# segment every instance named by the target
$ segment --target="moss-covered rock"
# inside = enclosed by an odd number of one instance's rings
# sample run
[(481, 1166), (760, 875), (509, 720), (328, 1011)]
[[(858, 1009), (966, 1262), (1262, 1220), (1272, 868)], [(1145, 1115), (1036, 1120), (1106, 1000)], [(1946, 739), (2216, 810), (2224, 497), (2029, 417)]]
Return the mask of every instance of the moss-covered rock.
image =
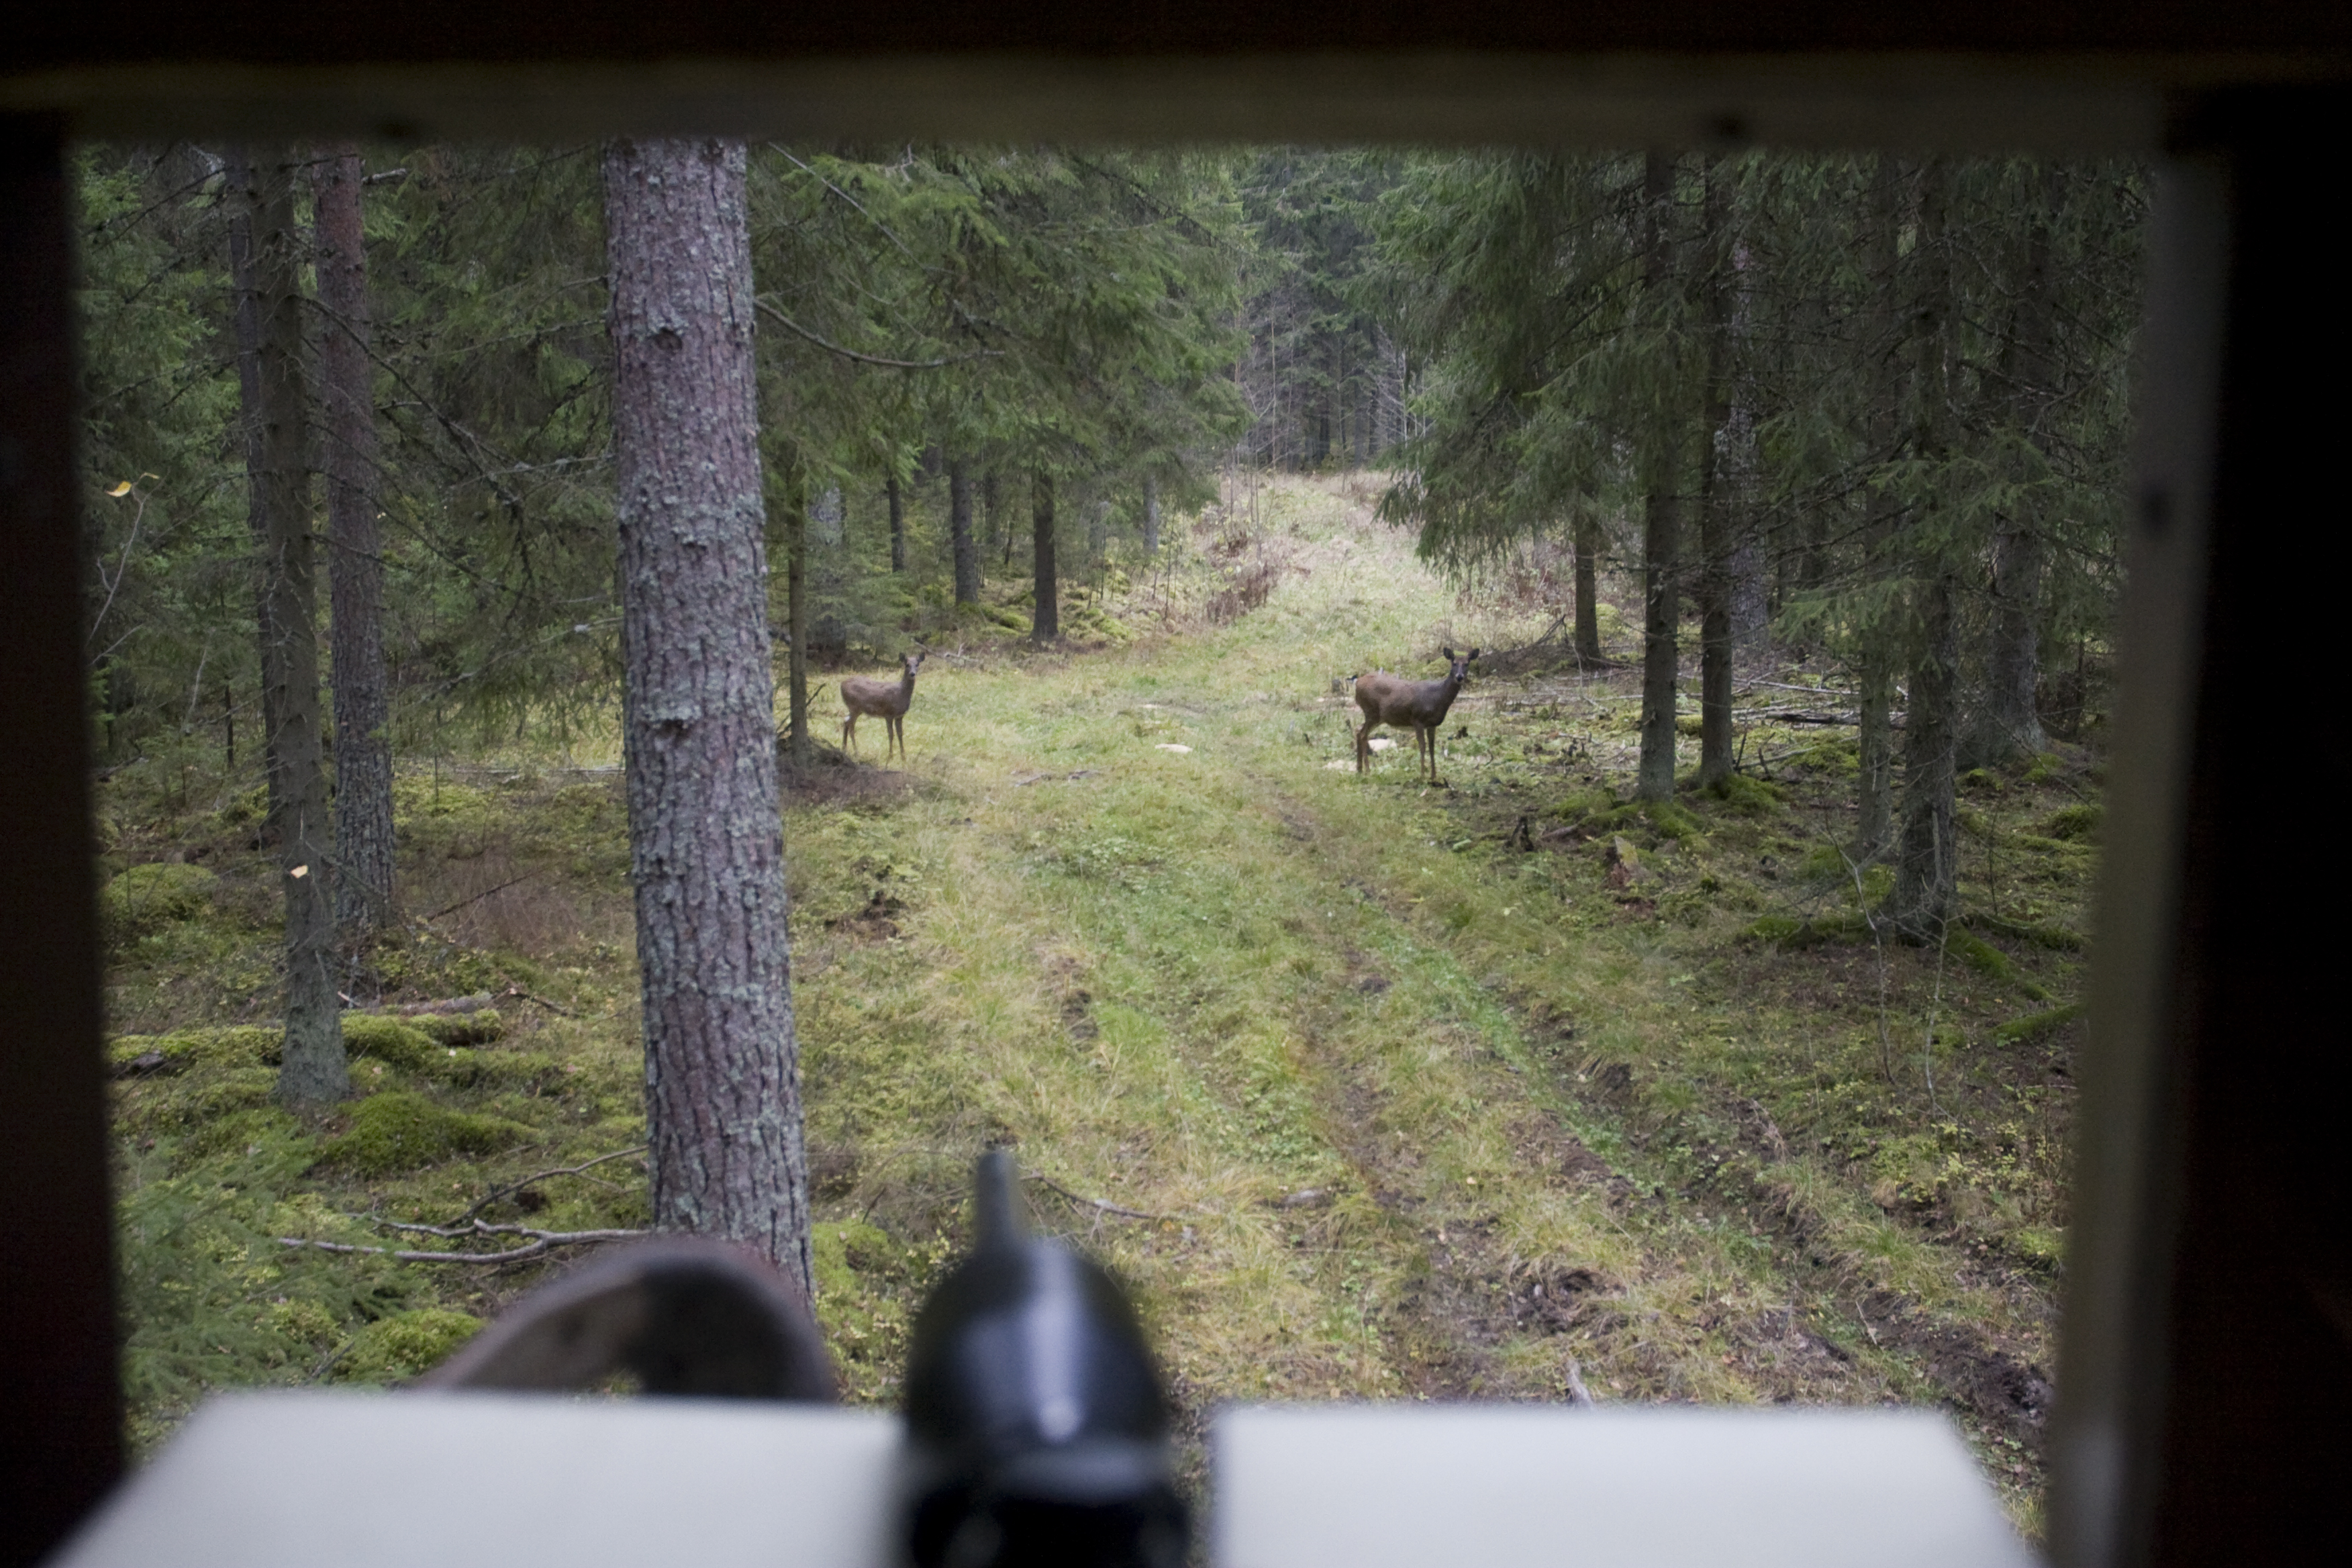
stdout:
[(2048, 994), (2040, 985), (2018, 972), (2006, 954), (1964, 929), (1954, 927), (1946, 932), (1946, 951), (1958, 957), (1971, 969), (1991, 979), (2011, 985), (2030, 997), (2042, 1000)]
[(1707, 793), (1741, 815), (1765, 816), (1778, 812), (1785, 805), (1785, 793), (1780, 786), (1748, 775), (1736, 773), (1727, 775), (1707, 787)]
[(438, 1054), (435, 1042), (425, 1033), (409, 1026), (405, 1020), (377, 1015), (346, 1013), (341, 1020), (347, 1056), (373, 1058), (408, 1072), (428, 1071), (430, 1068), (428, 1058)]
[(433, 1043), (443, 1047), (476, 1046), (493, 1042), (504, 1036), (505, 1025), (502, 1015), (495, 1008), (482, 1007), (469, 1011), (441, 1014), (424, 1014), (402, 1016), (398, 1021), (427, 1037)]
[(358, 1332), (350, 1350), (337, 1362), (333, 1373), (336, 1382), (382, 1384), (409, 1379), (435, 1367), (482, 1329), (482, 1321), (467, 1313), (442, 1308), (424, 1308), (398, 1313), (370, 1323)]
[(275, 1067), (282, 1057), (283, 1031), (277, 1027), (255, 1026), (184, 1030), (163, 1036), (121, 1036), (109, 1043), (109, 1064), (118, 1076), (175, 1072), (194, 1067)]
[(1699, 837), (1704, 831), (1704, 825), (1689, 809), (1674, 801), (1650, 802), (1641, 806), (1641, 815), (1659, 837), (1679, 840)]
[(1995, 1032), (1995, 1041), (2004, 1044), (2028, 1043), (2068, 1024), (2082, 1015), (2084, 1005), (2079, 1001), (2050, 1008), (2013, 1019), (2000, 1026)]
[(210, 869), (191, 864), (155, 863), (131, 867), (106, 882), (100, 892), (100, 911), (109, 936), (122, 942), (203, 913), (220, 880)]
[(2085, 840), (2095, 837), (2101, 825), (2105, 808), (2096, 802), (2078, 802), (2061, 808), (2044, 823), (2044, 831), (2049, 837), (2063, 841)]
[(415, 1093), (395, 1090), (374, 1095), (357, 1103), (348, 1130), (321, 1145), (320, 1163), (336, 1165), (364, 1176), (384, 1176), (433, 1164), (458, 1155), (490, 1153), (532, 1135), (531, 1130), (511, 1121), (449, 1110)]

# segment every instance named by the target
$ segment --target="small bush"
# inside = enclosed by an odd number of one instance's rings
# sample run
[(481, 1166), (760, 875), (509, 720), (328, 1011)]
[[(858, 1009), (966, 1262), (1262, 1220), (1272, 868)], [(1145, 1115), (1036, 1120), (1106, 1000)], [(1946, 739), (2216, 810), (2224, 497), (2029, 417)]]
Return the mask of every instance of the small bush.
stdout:
[(433, 1164), (460, 1154), (489, 1154), (531, 1134), (529, 1129), (501, 1120), (451, 1111), (411, 1092), (387, 1091), (360, 1101), (353, 1112), (351, 1129), (323, 1144), (319, 1162), (341, 1166), (364, 1176), (383, 1176)]
[(438, 1364), (484, 1327), (481, 1320), (460, 1311), (438, 1308), (425, 1308), (397, 1313), (364, 1326), (355, 1337), (352, 1346), (337, 1363), (333, 1373), (337, 1382), (376, 1384), (395, 1382), (415, 1376)]
[(101, 914), (110, 937), (120, 942), (203, 913), (218, 884), (218, 877), (203, 867), (183, 864), (159, 863), (131, 867), (106, 883), (100, 893)]

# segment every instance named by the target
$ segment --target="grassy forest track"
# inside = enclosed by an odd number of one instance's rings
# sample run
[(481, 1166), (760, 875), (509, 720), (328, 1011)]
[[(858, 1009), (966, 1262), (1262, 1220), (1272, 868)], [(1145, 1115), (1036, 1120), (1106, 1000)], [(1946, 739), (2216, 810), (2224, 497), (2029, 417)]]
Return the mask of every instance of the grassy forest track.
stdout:
[[(1355, 773), (1345, 677), (1373, 667), (1433, 675), (1439, 644), (1514, 647), (1549, 617), (1472, 610), (1367, 514), (1362, 488), (1298, 481), (1269, 491), (1252, 542), (1265, 602), (1221, 624), (1150, 633), (1151, 584), (1131, 591), (1132, 645), (1035, 658), (933, 647), (907, 722), (910, 764), (816, 767), (787, 809), (798, 1003), (818, 1217), (821, 1312), (856, 1397), (889, 1399), (908, 1321), (928, 1277), (958, 1243), (970, 1159), (992, 1142), (1017, 1142), (1043, 1221), (1082, 1240), (1132, 1281), (1191, 1419), (1226, 1398), (1565, 1398), (1579, 1381), (1599, 1400), (1938, 1402), (1958, 1416), (2022, 1524), (2036, 1529), (2063, 1187), (2074, 938), (2091, 868), (2079, 763), (1971, 776), (1964, 892), (1997, 920), (1928, 952), (1872, 942), (1823, 864), (1848, 794), (1837, 743), (1783, 731), (1776, 779), (1644, 815), (1607, 794), (1630, 783), (1630, 676), (1475, 678), (1447, 723), (1441, 790), (1414, 778), (1410, 736)], [(610, 775), (541, 773), (509, 790), (525, 805), (570, 801), (570, 826), (500, 826), (495, 790), (474, 786), (497, 875), (541, 878), (503, 917), (499, 889), (465, 912), (484, 976), (530, 991), (494, 1047), (551, 1063), (530, 1093), (374, 1064), (436, 1107), (536, 1131), (413, 1171), (320, 1156), (349, 1131), (273, 1127), (245, 1156), (289, 1140), (266, 1221), (362, 1240), (353, 1211), (412, 1217), (513, 1176), (625, 1146), (634, 1026), (617, 798)], [(374, 1275), (408, 1312), (492, 1310), (520, 1277)], [(126, 1163), (169, 1186), (166, 1096), (198, 1087), (126, 1083)], [(642, 1195), (599, 1194), (582, 1180), (547, 1183), (548, 1224), (627, 1223)], [(458, 840), (436, 828), (410, 779), (412, 901)], [(126, 962), (117, 1009), (177, 1023), (161, 980)], [(311, 1259), (256, 1287), (294, 1300), (327, 1264)]]

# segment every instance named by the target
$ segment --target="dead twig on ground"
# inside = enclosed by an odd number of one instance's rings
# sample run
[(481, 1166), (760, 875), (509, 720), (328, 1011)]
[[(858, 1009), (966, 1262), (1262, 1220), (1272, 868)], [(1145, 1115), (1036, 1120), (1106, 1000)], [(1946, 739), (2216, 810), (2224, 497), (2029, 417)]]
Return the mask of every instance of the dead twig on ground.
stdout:
[(532, 878), (536, 872), (525, 872), (481, 892), (461, 900), (422, 918), (425, 921), (436, 920), (480, 901)]
[(1591, 1408), (1596, 1403), (1581, 1379), (1580, 1364), (1573, 1355), (1565, 1358), (1564, 1382), (1573, 1406), (1580, 1408)]
[(579, 1175), (594, 1167), (611, 1161), (646, 1152), (649, 1145), (642, 1144), (597, 1156), (575, 1165), (541, 1171), (488, 1193), (448, 1225), (452, 1226), (465, 1226), (490, 1205), (504, 1197), (520, 1192), (544, 1179), (567, 1175)]
[(554, 1232), (516, 1226), (489, 1226), (478, 1221), (469, 1228), (434, 1226), (378, 1220), (373, 1222), (396, 1229), (439, 1235), (517, 1236), (532, 1237), (525, 1246), (491, 1253), (407, 1249), (283, 1237), (274, 1238), (282, 1246), (339, 1254), (380, 1256), (404, 1262), (437, 1264), (505, 1265), (543, 1257), (557, 1247), (634, 1239), (654, 1234), (647, 1230), (631, 1229)]
[(1046, 1188), (1074, 1205), (1119, 1217), (1157, 1224), (1172, 1225), (1178, 1223), (1174, 1216), (1135, 1210), (1103, 1199), (1087, 1196), (1072, 1191), (1048, 1177), (1037, 1173), (1024, 1173), (1025, 1179)]

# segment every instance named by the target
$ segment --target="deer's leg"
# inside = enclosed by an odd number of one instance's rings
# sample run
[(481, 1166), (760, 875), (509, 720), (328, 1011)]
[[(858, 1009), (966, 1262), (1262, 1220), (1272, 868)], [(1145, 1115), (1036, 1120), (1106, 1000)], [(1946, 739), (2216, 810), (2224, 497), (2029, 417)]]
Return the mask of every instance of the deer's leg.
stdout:
[(902, 763), (907, 759), (903, 735), (903, 717), (893, 717), (887, 724), (891, 740), (896, 747), (898, 756)]
[(843, 748), (845, 753), (852, 749), (854, 742), (855, 730), (857, 715), (852, 711), (845, 720), (843, 729)]
[(1368, 718), (1363, 725), (1354, 732), (1357, 770), (1360, 774), (1369, 770), (1369, 739), (1375, 722)]

